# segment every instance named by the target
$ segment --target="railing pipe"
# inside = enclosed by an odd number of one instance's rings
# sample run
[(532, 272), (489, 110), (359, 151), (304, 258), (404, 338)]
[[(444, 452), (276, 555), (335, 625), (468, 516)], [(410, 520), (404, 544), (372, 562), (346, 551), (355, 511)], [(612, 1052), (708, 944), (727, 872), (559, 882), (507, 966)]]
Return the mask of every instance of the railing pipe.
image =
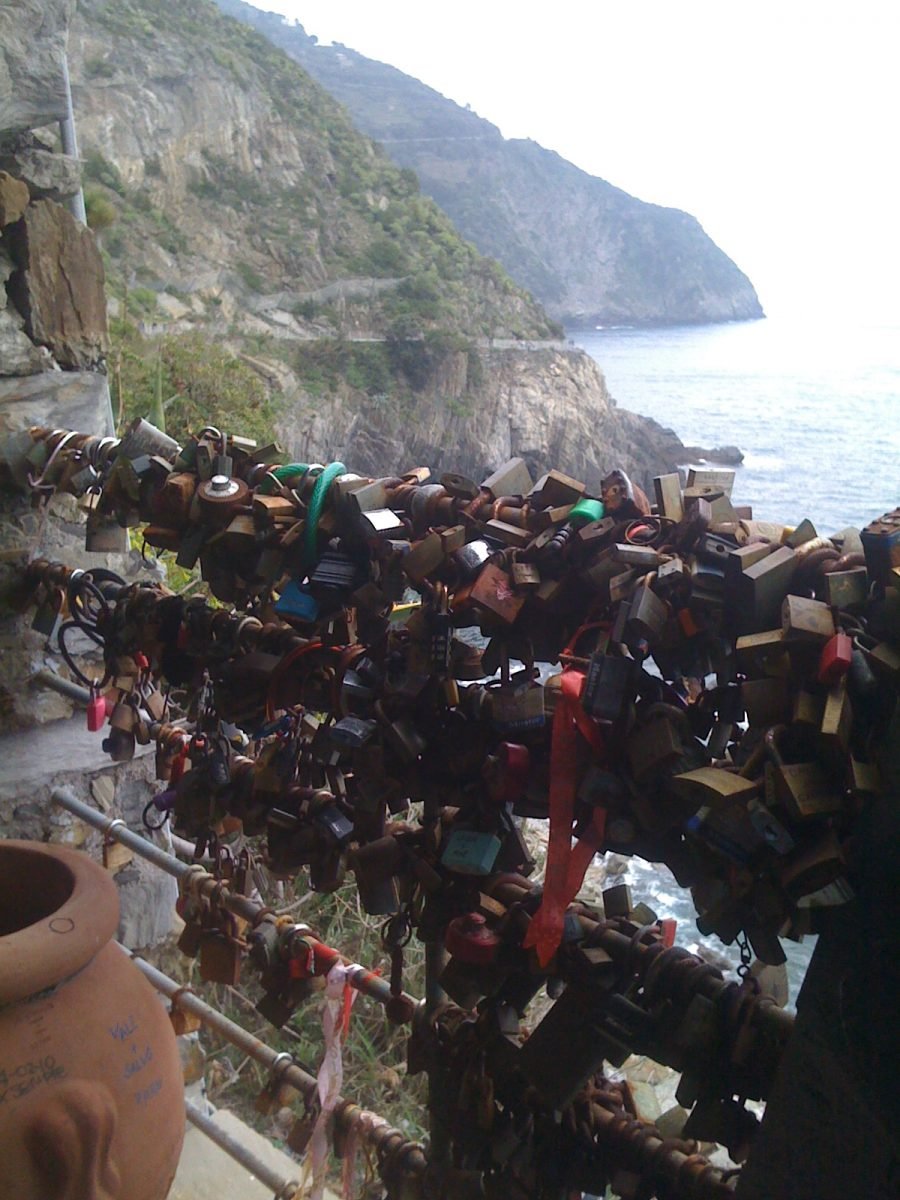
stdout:
[[(285, 1064), (285, 1055), (270, 1048), (258, 1038), (207, 1004), (188, 987), (181, 986), (140, 957), (120, 945), (122, 952), (126, 954), (157, 991), (171, 1000), (176, 1007), (194, 1015), (230, 1043), (271, 1071), (277, 1071), (280, 1078), (300, 1092), (306, 1101), (313, 1101), (317, 1093), (317, 1080), (292, 1059)], [(333, 1117), (339, 1132), (348, 1134), (355, 1129), (362, 1141), (389, 1155), (392, 1163), (401, 1167), (407, 1178), (420, 1180), (428, 1164), (424, 1151), (418, 1143), (411, 1142), (383, 1118), (340, 1097)]]
[[(191, 888), (199, 894), (211, 895), (216, 892), (216, 901), (229, 911), (255, 925), (265, 914), (264, 906), (247, 897), (234, 893), (198, 864), (183, 863), (130, 830), (121, 818), (110, 818), (80, 801), (69, 788), (61, 787), (51, 792), (51, 800), (102, 833), (105, 837), (116, 840), (181, 882), (191, 879)], [(385, 1006), (396, 1000), (392, 995), (389, 982), (361, 965), (351, 963), (338, 954), (338, 959), (347, 969), (347, 984)], [(309, 938), (314, 952), (320, 954), (324, 961), (336, 953), (314, 938)], [(417, 1003), (414, 998), (401, 993), (410, 1019)], [(392, 1006), (392, 1020), (398, 1019), (398, 1007), (395, 1002)]]
[(300, 1188), (299, 1180), (287, 1180), (219, 1125), (211, 1118), (194, 1105), (188, 1102), (185, 1106), (187, 1120), (274, 1193), (275, 1200), (293, 1200)]

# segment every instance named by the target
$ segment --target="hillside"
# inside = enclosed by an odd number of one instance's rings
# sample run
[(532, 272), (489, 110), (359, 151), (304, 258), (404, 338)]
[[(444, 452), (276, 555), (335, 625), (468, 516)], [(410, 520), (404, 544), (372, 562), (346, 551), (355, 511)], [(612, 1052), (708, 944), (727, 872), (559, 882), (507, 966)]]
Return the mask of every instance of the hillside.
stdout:
[(382, 144), (395, 162), (416, 172), (424, 191), (435, 199), (465, 237), (502, 263), (514, 280), (534, 293), (553, 317), (568, 322), (690, 323), (755, 318), (764, 315), (751, 282), (688, 213), (643, 202), (601, 179), (593, 177), (530, 140), (505, 140), (494, 125), (398, 70), (342, 46), (321, 46), (299, 25), (288, 24), (279, 14), (265, 13), (240, 0), (217, 0), (222, 10), (252, 25), (293, 57), (347, 107), (358, 127)]
[(351, 124), (346, 111), (285, 54), (248, 27), (225, 17), (207, 0), (81, 0), (70, 33), (70, 57), (89, 218), (101, 237), (114, 304), (112, 378), (127, 413), (177, 392), (195, 419), (204, 411), (256, 433), (273, 421), (290, 450), (305, 461), (337, 456), (359, 468), (384, 471), (418, 460), (479, 474), (511, 454), (523, 454), (536, 471), (554, 463), (595, 483), (614, 464), (642, 479), (673, 464), (678, 439), (640, 436), (609, 399), (602, 375), (589, 357), (554, 339), (560, 332), (532, 298), (459, 236), (432, 200), (420, 195), (414, 173), (397, 167)]
[(107, 188), (119, 218), (103, 239), (114, 264), (134, 265), (140, 283), (190, 297), (190, 309), (223, 331), (236, 321), (249, 332), (271, 323), (296, 334), (326, 332), (415, 335), (437, 327), (508, 337), (546, 336), (548, 322), (533, 301), (458, 236), (447, 218), (420, 192), (412, 172), (398, 170), (380, 150), (355, 130), (345, 110), (271, 44), (201, 1), (85, 0), (79, 4), (71, 39), (77, 111), (89, 183)]

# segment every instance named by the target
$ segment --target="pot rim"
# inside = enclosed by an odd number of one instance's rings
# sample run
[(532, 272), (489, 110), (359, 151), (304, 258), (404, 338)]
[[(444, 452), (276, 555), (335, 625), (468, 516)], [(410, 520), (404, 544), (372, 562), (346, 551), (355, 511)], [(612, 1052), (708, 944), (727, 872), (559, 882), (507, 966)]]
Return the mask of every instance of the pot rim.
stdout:
[(61, 904), (32, 923), (0, 937), (0, 1006), (19, 1002), (64, 981), (86, 966), (116, 933), (119, 919), (118, 890), (111, 876), (85, 853), (65, 847), (32, 841), (0, 840), (0, 874), (5, 875), (16, 861), (24, 869), (38, 867), (41, 859), (51, 859), (63, 866), (72, 883), (69, 895)]

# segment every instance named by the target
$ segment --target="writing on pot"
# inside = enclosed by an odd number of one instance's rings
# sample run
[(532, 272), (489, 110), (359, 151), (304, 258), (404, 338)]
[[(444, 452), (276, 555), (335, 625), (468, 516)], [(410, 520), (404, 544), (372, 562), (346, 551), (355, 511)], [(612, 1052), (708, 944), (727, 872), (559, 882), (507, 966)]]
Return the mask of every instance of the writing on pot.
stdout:
[(158, 1094), (162, 1087), (162, 1078), (158, 1077), (144, 1089), (138, 1091), (135, 1095), (135, 1099), (139, 1105), (143, 1105), (149, 1102), (152, 1098)]
[(118, 1041), (124, 1041), (128, 1038), (134, 1035), (138, 1027), (138, 1023), (134, 1017), (130, 1015), (127, 1020), (121, 1021), (117, 1021), (109, 1030), (110, 1036)]
[(41, 1058), (22, 1062), (11, 1068), (0, 1068), (0, 1106), (7, 1101), (19, 1100), (30, 1094), (35, 1088), (66, 1076), (66, 1068), (56, 1062), (54, 1056), (49, 1055)]
[(142, 1052), (125, 1066), (123, 1073), (125, 1080), (129, 1079), (143, 1069), (153, 1058), (153, 1052), (149, 1043)]

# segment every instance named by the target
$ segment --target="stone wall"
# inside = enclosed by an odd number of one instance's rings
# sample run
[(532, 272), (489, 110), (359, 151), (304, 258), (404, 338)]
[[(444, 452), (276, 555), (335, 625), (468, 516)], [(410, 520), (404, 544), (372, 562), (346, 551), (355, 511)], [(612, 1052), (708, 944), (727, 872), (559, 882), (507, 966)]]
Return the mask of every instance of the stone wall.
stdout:
[[(80, 187), (80, 163), (60, 152), (57, 131), (47, 123), (62, 120), (67, 111), (64, 58), (72, 0), (5, 0), (0, 9), (0, 452), (14, 434), (35, 424), (105, 434), (115, 433), (103, 355), (108, 347), (103, 264), (92, 232), (71, 214), (68, 204)], [(82, 707), (41, 683), (48, 673), (66, 678), (69, 674), (53, 640), (31, 628), (33, 613), (17, 614), (6, 604), (23, 563), (40, 556), (82, 567), (106, 565), (131, 581), (147, 571), (138, 551), (128, 551), (123, 529), (119, 555), (87, 555), (84, 549), (85, 513), (69, 495), (46, 500), (28, 487), (27, 468), (20, 472), (21, 494), (0, 493), (0, 836), (51, 841), (80, 846), (98, 858), (103, 850), (101, 836), (50, 802), (52, 789), (65, 785), (84, 801), (138, 829), (143, 808), (156, 789), (152, 756), (138, 755), (132, 763), (113, 765), (101, 748), (102, 734), (88, 734)], [(172, 929), (175, 882), (137, 859), (117, 869), (122, 913), (120, 936), (132, 948), (152, 945)], [(97, 664), (96, 651), (85, 637), (72, 645), (90, 675)]]

